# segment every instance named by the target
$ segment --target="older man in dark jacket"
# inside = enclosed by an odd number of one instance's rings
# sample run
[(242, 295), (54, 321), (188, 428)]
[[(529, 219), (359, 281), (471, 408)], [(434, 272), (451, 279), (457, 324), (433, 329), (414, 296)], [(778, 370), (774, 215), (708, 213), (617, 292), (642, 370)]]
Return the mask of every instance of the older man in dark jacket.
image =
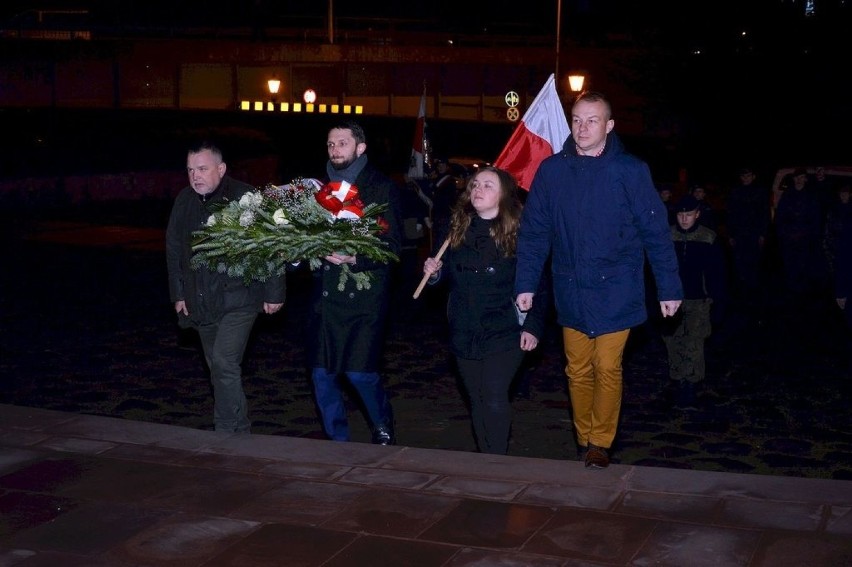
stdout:
[(190, 264), (192, 253), (192, 233), (202, 227), (216, 207), (228, 201), (237, 200), (253, 187), (224, 175), (227, 169), (220, 150), (208, 141), (190, 148), (187, 159), (187, 171), (190, 184), (178, 194), (171, 212), (166, 235), (167, 264), (170, 296), (182, 328), (194, 328), (198, 331), (211, 376), (214, 396), (214, 426), (217, 431), (248, 433), (250, 428), (246, 398), (242, 386), (241, 363), (253, 324), (260, 311), (271, 314), (280, 310), (285, 300), (285, 281), (283, 276), (269, 279), (265, 284), (257, 282), (247, 285), (239, 278), (205, 268), (194, 270)]
[(587, 467), (603, 468), (609, 465), (608, 451), (614, 439), (620, 411), (622, 388), (622, 356), (630, 328), (645, 321), (644, 264), (646, 254), (656, 279), (662, 316), (675, 315), (683, 296), (665, 208), (655, 190), (647, 164), (626, 152), (614, 132), (609, 102), (599, 93), (588, 92), (580, 94), (572, 109), (571, 134), (561, 151), (542, 162), (533, 180), (519, 232), (516, 285), (517, 303), (521, 309), (529, 309), (551, 251), (554, 298), (559, 322), (562, 326), (575, 431)]

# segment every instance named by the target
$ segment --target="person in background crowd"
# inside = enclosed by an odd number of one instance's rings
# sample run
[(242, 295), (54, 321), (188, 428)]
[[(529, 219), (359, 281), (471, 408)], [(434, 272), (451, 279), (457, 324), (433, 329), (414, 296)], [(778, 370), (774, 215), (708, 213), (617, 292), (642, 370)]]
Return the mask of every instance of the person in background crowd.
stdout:
[(410, 309), (414, 308), (414, 304), (410, 303), (411, 291), (420, 279), (420, 269), (422, 261), (431, 248), (427, 231), (432, 203), (422, 189), (427, 179), (413, 179), (405, 176), (405, 182), (400, 189), (400, 212), (402, 220), (402, 241), (399, 265), (394, 269), (393, 297), (391, 304), (393, 308)]
[(512, 299), (516, 262), (515, 252), (521, 205), (518, 198), (516, 181), (508, 172), (489, 166), (478, 170), (453, 209), (448, 248), (442, 259), (428, 258), (424, 265), (424, 273), (430, 276), (430, 284), (446, 278), (450, 289), (447, 310), (450, 328), (451, 349), (470, 400), (473, 429), (479, 450), (484, 453), (507, 454), (511, 423), (510, 387), (526, 352), (535, 349), (543, 332), (547, 303), (542, 296), (531, 311), (524, 316), (519, 316)]
[[(852, 374), (852, 299), (852, 248), (852, 216), (850, 216), (849, 189), (848, 184), (839, 191), (841, 201), (845, 210), (844, 216), (834, 243), (834, 295), (837, 306), (841, 309), (846, 325), (846, 336), (847, 372)], [(847, 393), (852, 391), (847, 382), (845, 389)]]
[(680, 278), (684, 288), (684, 299), (677, 316), (670, 320), (664, 329), (663, 338), (667, 348), (670, 378), (677, 386), (676, 407), (685, 408), (694, 408), (696, 389), (705, 379), (705, 341), (711, 334), (711, 318), (718, 321), (723, 312), (727, 296), (724, 257), (715, 232), (699, 223), (701, 214), (700, 202), (691, 195), (687, 195), (677, 203), (677, 224), (670, 229), (678, 260)]
[(432, 204), (430, 217), (433, 234), (432, 248), (436, 249), (445, 241), (450, 229), (450, 220), (452, 213), (452, 209), (458, 198), (464, 186), (459, 187), (458, 180), (459, 176), (454, 173), (450, 165), (445, 158), (439, 157), (434, 160), (435, 166), (434, 178), (431, 184), (430, 193)]
[(727, 207), (727, 228), (728, 240), (732, 253), (738, 311), (759, 317), (759, 312), (763, 299), (761, 290), (763, 257), (771, 224), (771, 194), (769, 188), (757, 181), (757, 177), (751, 168), (745, 167), (739, 171), (739, 184), (734, 187), (729, 196)]
[(672, 317), (679, 309), (683, 293), (664, 207), (654, 187), (647, 164), (626, 152), (614, 129), (610, 102), (600, 93), (589, 91), (579, 94), (570, 113), (571, 133), (560, 151), (543, 161), (536, 172), (522, 217), (518, 240), (518, 261), (515, 288), (519, 309), (530, 310), (539, 287), (545, 265), (550, 258), (557, 321), (562, 327), (575, 432), (580, 453), (587, 467), (606, 468), (610, 461), (608, 453), (616, 434), (622, 399), (622, 358), (630, 329), (646, 320), (644, 270), (646, 254), (655, 276), (662, 317)]
[[(366, 258), (339, 252), (325, 257), (320, 268), (312, 272), (314, 283), (308, 325), (308, 353), (314, 390), (325, 433), (334, 441), (350, 440), (348, 420), (339, 378), (344, 373), (360, 397), (371, 424), (373, 444), (391, 445), (396, 442), (391, 404), (382, 385), (378, 369), (388, 303), (389, 265)], [(383, 215), (388, 227), (381, 237), (393, 253), (400, 255), (402, 236), (401, 232), (400, 189), (368, 162), (366, 136), (359, 123), (346, 121), (333, 126), (328, 132), (327, 145), (328, 160), (326, 170), (330, 182), (347, 182), (356, 187), (359, 199), (366, 205), (376, 203), (387, 204), (388, 209)], [(345, 268), (354, 273), (368, 272), (371, 278), (370, 286), (359, 290), (351, 281), (341, 288), (341, 272)]]
[(824, 221), (833, 207), (836, 199), (836, 186), (826, 174), (825, 168), (820, 166), (815, 168), (813, 177), (808, 185), (809, 190), (813, 192), (819, 202)]
[(658, 192), (661, 200), (664, 204), (666, 208), (668, 225), (672, 226), (676, 221), (676, 215), (673, 198), (673, 194), (671, 188), (667, 187), (661, 187)]
[(698, 201), (700, 214), (698, 218), (700, 224), (715, 232), (718, 230), (718, 226), (716, 214), (711, 205), (706, 201), (707, 192), (704, 184), (694, 184), (691, 188), (689, 194)]
[(814, 194), (807, 187), (808, 180), (806, 170), (799, 168), (792, 173), (792, 184), (784, 190), (778, 204), (775, 220), (784, 273), (786, 289), (796, 307), (800, 307), (799, 315), (806, 315), (825, 284), (825, 264), (821, 249), (822, 225), (820, 206)]
[(835, 194), (835, 198), (828, 208), (826, 219), (823, 242), (823, 250), (825, 254), (828, 269), (830, 274), (834, 274), (837, 267), (836, 256), (836, 246), (845, 225), (852, 221), (852, 204), (850, 204), (850, 184), (840, 186)]
[(203, 142), (189, 148), (186, 165), (189, 183), (176, 197), (170, 216), (166, 233), (167, 266), (170, 297), (182, 328), (195, 328), (199, 334), (205, 358), (209, 368), (214, 397), (214, 426), (216, 431), (249, 433), (251, 424), (248, 415), (248, 406), (242, 383), (241, 364), (250, 333), (259, 312), (274, 314), (280, 310), (285, 300), (285, 276), (271, 278), (265, 283), (256, 282), (246, 285), (241, 278), (205, 268), (195, 270), (190, 266), (192, 233), (202, 227), (216, 208), (229, 201), (237, 201), (254, 187), (226, 176), (227, 167), (220, 149), (210, 142)]

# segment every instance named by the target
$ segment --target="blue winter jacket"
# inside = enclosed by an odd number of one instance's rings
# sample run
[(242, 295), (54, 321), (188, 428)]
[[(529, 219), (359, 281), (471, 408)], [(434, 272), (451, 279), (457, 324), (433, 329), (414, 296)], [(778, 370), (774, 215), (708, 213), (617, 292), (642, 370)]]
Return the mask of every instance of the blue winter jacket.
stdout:
[(552, 251), (553, 293), (559, 324), (582, 332), (593, 337), (630, 328), (646, 320), (644, 280), (644, 263), (646, 254), (655, 277), (659, 300), (680, 300), (683, 295), (665, 207), (655, 189), (647, 164), (626, 152), (617, 136), (610, 132), (603, 155), (596, 157), (577, 155), (573, 138), (569, 136), (562, 150), (542, 162), (531, 185), (519, 231), (515, 293), (536, 292), (546, 260)]

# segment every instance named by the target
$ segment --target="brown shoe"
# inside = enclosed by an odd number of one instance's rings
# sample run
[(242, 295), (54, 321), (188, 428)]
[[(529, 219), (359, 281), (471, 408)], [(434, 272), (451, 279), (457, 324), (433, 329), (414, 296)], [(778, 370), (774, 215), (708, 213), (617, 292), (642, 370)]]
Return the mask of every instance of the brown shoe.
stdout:
[(589, 444), (588, 451), (585, 457), (585, 466), (597, 469), (607, 468), (610, 462), (608, 454), (604, 448)]

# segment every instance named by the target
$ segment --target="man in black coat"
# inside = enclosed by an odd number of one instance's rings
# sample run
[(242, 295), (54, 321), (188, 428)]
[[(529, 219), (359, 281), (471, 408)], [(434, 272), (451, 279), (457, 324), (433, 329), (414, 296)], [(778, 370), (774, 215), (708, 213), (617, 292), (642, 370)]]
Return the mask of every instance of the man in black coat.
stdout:
[(753, 311), (764, 295), (761, 291), (761, 270), (764, 250), (771, 223), (770, 194), (769, 188), (756, 181), (756, 176), (751, 168), (746, 167), (739, 171), (740, 183), (731, 190), (727, 206), (727, 234), (733, 257), (733, 264), (735, 273), (737, 297), (740, 303), (739, 307), (741, 311)]
[(246, 285), (241, 278), (205, 268), (193, 269), (190, 264), (192, 255), (192, 233), (204, 225), (217, 206), (229, 201), (237, 200), (254, 188), (225, 175), (227, 167), (218, 148), (208, 141), (188, 149), (187, 170), (190, 185), (181, 190), (176, 199), (171, 212), (166, 235), (167, 262), (170, 297), (178, 317), (178, 324), (184, 328), (195, 328), (199, 333), (204, 353), (210, 372), (214, 395), (214, 426), (217, 431), (248, 433), (250, 429), (246, 398), (242, 387), (241, 363), (251, 330), (259, 312), (273, 314), (280, 310), (285, 300), (285, 280), (283, 276), (271, 278), (265, 283), (256, 282)]
[[(361, 398), (372, 428), (372, 442), (388, 446), (395, 442), (392, 411), (378, 371), (388, 301), (389, 265), (366, 258), (340, 251), (324, 258), (321, 267), (313, 272), (314, 282), (308, 334), (309, 346), (308, 351), (314, 389), (325, 433), (333, 440), (349, 441), (349, 429), (345, 405), (338, 378), (344, 373)], [(388, 228), (381, 238), (393, 253), (399, 255), (402, 238), (401, 234), (400, 191), (396, 184), (368, 163), (366, 138), (362, 127), (354, 122), (345, 122), (330, 128), (327, 140), (328, 161), (326, 169), (330, 182), (346, 182), (356, 187), (358, 199), (366, 206), (373, 203), (388, 204), (388, 209), (383, 215)], [(348, 271), (353, 274), (369, 274), (369, 286), (358, 286), (342, 272)]]

